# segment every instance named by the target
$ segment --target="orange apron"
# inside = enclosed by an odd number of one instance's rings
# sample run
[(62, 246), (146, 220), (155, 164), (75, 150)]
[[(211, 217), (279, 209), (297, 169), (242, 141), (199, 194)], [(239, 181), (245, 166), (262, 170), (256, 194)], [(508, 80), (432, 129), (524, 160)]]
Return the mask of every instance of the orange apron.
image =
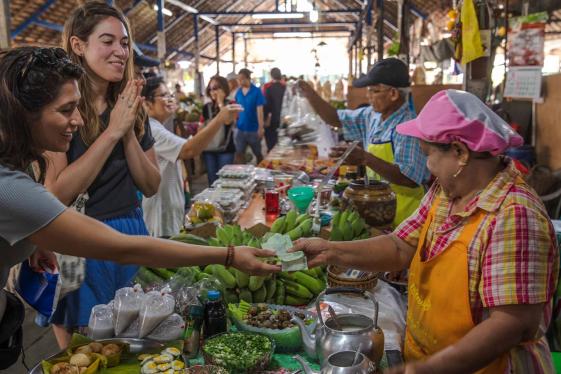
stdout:
[[(469, 244), (484, 216), (485, 212), (479, 211), (469, 218), (458, 238), (451, 242), (444, 251), (427, 261), (422, 259), (421, 255), (425, 248), (425, 243), (427, 232), (434, 217), (440, 198), (436, 197), (421, 232), (416, 252), (409, 269), (407, 326), (405, 341), (404, 356), (406, 361), (424, 360), (429, 356), (457, 342), (475, 327), (471, 312), (469, 296), (468, 267), (467, 253)], [(508, 354), (506, 353), (476, 373), (492, 374), (504, 373), (507, 363)]]

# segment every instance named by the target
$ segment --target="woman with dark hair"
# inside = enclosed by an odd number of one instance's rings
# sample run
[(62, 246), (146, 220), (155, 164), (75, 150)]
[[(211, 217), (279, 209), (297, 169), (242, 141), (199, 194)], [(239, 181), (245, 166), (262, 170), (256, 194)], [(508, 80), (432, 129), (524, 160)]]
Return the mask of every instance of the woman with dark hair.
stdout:
[(141, 95), (145, 98), (144, 105), (149, 117), (151, 131), (155, 140), (155, 145), (162, 181), (158, 191), (154, 196), (143, 199), (144, 218), (151, 236), (168, 237), (178, 234), (184, 222), (185, 212), (185, 204), (184, 189), (179, 160), (186, 160), (199, 156), (219, 130), (233, 122), (236, 111), (227, 106), (223, 107), (204, 129), (188, 140), (175, 135), (162, 125), (175, 111), (177, 104), (161, 76), (147, 79)]
[[(206, 165), (209, 185), (212, 185), (217, 178), (217, 173), (223, 166), (234, 162), (235, 148), (233, 136), (234, 126), (231, 126), (236, 118), (232, 118), (231, 122), (222, 127), (222, 131), (218, 132), (210, 147), (203, 152), (203, 158)], [(227, 78), (218, 75), (211, 78), (206, 89), (206, 96), (212, 100), (208, 103), (206, 103), (203, 109), (203, 117), (208, 124), (222, 109), (231, 102), (226, 98), (230, 95), (230, 90)]]
[[(233, 248), (203, 247), (145, 237), (124, 235), (97, 221), (68, 208), (37, 182), (45, 179), (47, 164), (52, 161), (43, 157), (45, 152), (67, 152), (74, 137), (78, 136), (79, 129), (85, 126), (79, 108), (81, 98), (78, 83), (84, 70), (68, 58), (63, 49), (55, 48), (24, 47), (1, 53), (0, 58), (0, 125), (0, 252), (2, 260), (0, 264), (0, 288), (5, 286), (10, 267), (33, 255), (30, 261), (32, 268), (39, 272), (44, 266), (53, 269), (57, 266), (53, 250), (63, 254), (117, 261), (121, 264), (132, 264), (161, 267), (200, 265), (211, 263), (226, 263), (246, 271), (263, 274), (279, 269), (275, 266), (269, 265), (257, 260), (255, 256), (271, 256), (272, 252), (250, 248)], [(128, 87), (121, 92), (117, 100), (117, 106), (140, 105), (141, 99)], [(0, 331), (4, 331), (2, 323), (6, 308), (13, 312), (13, 302), (7, 301), (7, 294), (0, 290)], [(38, 172), (34, 174), (31, 170), (33, 163), (38, 164)]]
[[(78, 136), (74, 137), (66, 154), (51, 154), (52, 163), (47, 170), (46, 187), (65, 204), (68, 205), (87, 192), (85, 214), (103, 222), (121, 232), (133, 235), (148, 235), (137, 194), (138, 190), (147, 197), (157, 193), (160, 177), (153, 145), (154, 141), (140, 95), (143, 81), (134, 79), (132, 42), (128, 20), (120, 10), (105, 2), (87, 2), (74, 10), (65, 24), (62, 41), (64, 48), (72, 61), (83, 67), (85, 73), (78, 83), (82, 97), (78, 107), (85, 124), (79, 130)], [(68, 343), (72, 329), (87, 325), (91, 309), (94, 305), (107, 302), (112, 299), (116, 290), (130, 284), (138, 269), (137, 265), (121, 265), (111, 261), (86, 260), (86, 276), (80, 288), (64, 297), (60, 302), (56, 311), (49, 321), (55, 325), (54, 331), (62, 347)], [(40, 316), (37, 321), (42, 325), (46, 322)]]

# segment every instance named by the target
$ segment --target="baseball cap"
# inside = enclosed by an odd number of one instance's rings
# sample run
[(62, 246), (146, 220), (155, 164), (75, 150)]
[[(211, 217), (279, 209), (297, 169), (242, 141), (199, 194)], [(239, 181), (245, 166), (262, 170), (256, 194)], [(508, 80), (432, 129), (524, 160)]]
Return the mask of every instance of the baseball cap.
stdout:
[(368, 73), (353, 81), (353, 86), (358, 88), (380, 84), (384, 84), (393, 87), (410, 87), (409, 71), (408, 66), (402, 61), (396, 58), (386, 58), (375, 63)]
[(432, 97), (423, 108), (417, 118), (403, 123), (397, 126), (397, 133), (410, 136), (429, 142), (448, 144), (454, 141), (459, 141), (465, 144), (471, 150), (475, 152), (488, 152), (494, 155), (502, 154), (507, 148), (520, 146), (524, 142), (522, 137), (515, 132), (505, 121), (473, 94), (458, 90), (445, 90), (439, 92)]

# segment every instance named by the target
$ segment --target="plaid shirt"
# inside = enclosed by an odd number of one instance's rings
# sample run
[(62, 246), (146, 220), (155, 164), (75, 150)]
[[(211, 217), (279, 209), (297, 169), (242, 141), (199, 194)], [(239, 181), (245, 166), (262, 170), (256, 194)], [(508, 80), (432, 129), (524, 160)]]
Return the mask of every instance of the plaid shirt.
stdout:
[(415, 138), (398, 134), (395, 130), (397, 125), (415, 118), (416, 114), (410, 98), (395, 112), (384, 121), (381, 121), (381, 114), (374, 111), (371, 106), (366, 107), (355, 110), (337, 110), (339, 119), (342, 125), (344, 138), (348, 141), (352, 141), (357, 140), (361, 142), (366, 150), (369, 144), (391, 142), (393, 147), (395, 163), (400, 169), (401, 173), (420, 185), (427, 182), (430, 177), (430, 173), (426, 167), (426, 157), (421, 150), (419, 140)]
[[(526, 183), (517, 183), (516, 178), (520, 175), (511, 161), (507, 167), (495, 177), (490, 184), (468, 203), (464, 211), (450, 216), (452, 205), (437, 182), (428, 192), (415, 214), (401, 224), (394, 232), (397, 236), (411, 245), (417, 247), (420, 233), (436, 196), (440, 196), (440, 204), (436, 210), (434, 219), (427, 234), (424, 258), (429, 259), (444, 251), (458, 236), (466, 219), (478, 209), (484, 210), (487, 214), (477, 231), (468, 248), (469, 289), (470, 301), (474, 322), (479, 323), (487, 317), (487, 308), (505, 305), (545, 303), (544, 312), (539, 334), (544, 335), (551, 316), (551, 300), (555, 292), (559, 267), (559, 257), (554, 229), (543, 205), (533, 190)], [(514, 348), (510, 353), (509, 368), (518, 373), (541, 373), (543, 368), (538, 362), (547, 362), (549, 349), (543, 338), (537, 343)]]

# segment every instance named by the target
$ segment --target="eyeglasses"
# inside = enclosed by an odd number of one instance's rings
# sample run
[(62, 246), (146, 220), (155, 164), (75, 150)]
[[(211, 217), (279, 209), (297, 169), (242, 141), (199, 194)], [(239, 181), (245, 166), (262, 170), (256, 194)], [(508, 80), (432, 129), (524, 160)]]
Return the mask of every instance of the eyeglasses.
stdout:
[(163, 94), (155, 94), (154, 97), (160, 97), (164, 99), (164, 100), (168, 100), (175, 99), (175, 94), (171, 93), (167, 92), (169, 93)]

